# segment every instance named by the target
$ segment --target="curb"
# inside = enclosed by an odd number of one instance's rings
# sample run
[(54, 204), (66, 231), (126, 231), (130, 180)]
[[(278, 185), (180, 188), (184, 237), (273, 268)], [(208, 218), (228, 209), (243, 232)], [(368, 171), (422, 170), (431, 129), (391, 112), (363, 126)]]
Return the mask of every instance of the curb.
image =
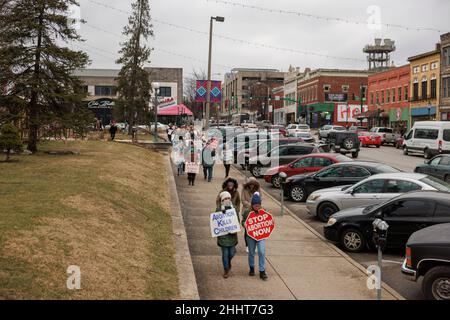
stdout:
[[(293, 218), (300, 223), (311, 232), (324, 242), (328, 247), (336, 252), (340, 255), (346, 260), (361, 271), (363, 273), (367, 276), (367, 271), (365, 267), (352, 258), (347, 254), (343, 251), (334, 245), (330, 244), (325, 238), (308, 224), (297, 216), (286, 206), (284, 206), (284, 211), (288, 213)], [(407, 300), (395, 290), (384, 282), (382, 282), (382, 288), (396, 299), (399, 300)], [(262, 193), (276, 203), (281, 203), (261, 187)], [(232, 169), (245, 178), (245, 175), (239, 170), (232, 166)]]
[(168, 191), (171, 196), (171, 201), (170, 205), (173, 233), (173, 240), (175, 251), (175, 257), (177, 268), (179, 291), (179, 300), (200, 300), (197, 283), (191, 257), (183, 218), (174, 176), (172, 172), (172, 166), (169, 152), (169, 154), (166, 158), (166, 168), (168, 184)]

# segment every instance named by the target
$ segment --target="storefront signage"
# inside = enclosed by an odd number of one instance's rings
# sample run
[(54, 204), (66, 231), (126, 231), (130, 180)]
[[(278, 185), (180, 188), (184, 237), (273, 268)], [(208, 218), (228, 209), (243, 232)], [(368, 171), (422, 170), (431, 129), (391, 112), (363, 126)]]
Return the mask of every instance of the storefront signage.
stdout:
[(115, 106), (115, 102), (113, 100), (109, 99), (100, 99), (96, 100), (88, 102), (88, 108), (91, 109), (111, 109)]
[[(362, 110), (360, 105), (350, 105), (342, 104), (337, 106), (337, 122), (345, 123), (348, 122), (359, 122), (358, 118), (357, 120), (358, 115), (362, 113), (367, 111), (368, 109), (367, 105), (363, 105)], [(367, 122), (367, 119), (364, 119), (363, 122)]]
[(325, 96), (325, 101), (330, 102), (343, 102), (347, 101), (348, 98), (348, 94), (344, 93), (336, 94), (329, 93), (326, 93)]

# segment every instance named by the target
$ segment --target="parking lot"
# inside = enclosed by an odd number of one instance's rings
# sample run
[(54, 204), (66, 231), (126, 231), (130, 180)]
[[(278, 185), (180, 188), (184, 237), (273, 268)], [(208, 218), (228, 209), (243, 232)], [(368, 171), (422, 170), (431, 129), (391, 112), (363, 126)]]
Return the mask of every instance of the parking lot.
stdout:
[[(402, 276), (400, 268), (404, 258), (404, 254), (403, 250), (388, 250), (383, 256), (383, 281), (384, 281), (407, 299), (424, 299), (421, 289), (421, 282), (416, 283), (409, 281)], [(412, 172), (417, 165), (424, 162), (423, 156), (405, 156), (402, 151), (390, 146), (383, 146), (380, 148), (362, 148), (358, 160), (363, 160), (381, 162), (407, 172)], [(323, 233), (323, 223), (308, 214), (305, 205), (292, 202), (286, 200), (285, 205), (300, 218), (306, 222), (322, 235)], [(349, 254), (351, 257), (363, 265), (366, 266), (377, 264), (377, 252), (367, 252)], [(273, 187), (262, 179), (259, 179), (261, 185), (267, 192), (278, 200), (280, 200), (280, 190)]]

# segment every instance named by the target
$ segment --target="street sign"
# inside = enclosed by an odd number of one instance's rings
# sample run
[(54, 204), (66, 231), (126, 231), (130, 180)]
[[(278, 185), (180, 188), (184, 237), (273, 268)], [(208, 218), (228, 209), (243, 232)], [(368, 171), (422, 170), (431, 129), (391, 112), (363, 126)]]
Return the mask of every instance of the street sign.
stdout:
[(226, 213), (220, 212), (212, 213), (210, 216), (210, 224), (211, 234), (213, 238), (226, 235), (232, 233), (230, 234), (236, 233), (241, 231), (240, 225), (237, 214), (235, 209), (231, 209), (224, 212)]
[(269, 238), (274, 230), (275, 224), (273, 217), (271, 214), (262, 209), (260, 209), (257, 213), (253, 211), (249, 213), (246, 221), (245, 222), (245, 226), (248, 236), (252, 238), (257, 241), (260, 241)]

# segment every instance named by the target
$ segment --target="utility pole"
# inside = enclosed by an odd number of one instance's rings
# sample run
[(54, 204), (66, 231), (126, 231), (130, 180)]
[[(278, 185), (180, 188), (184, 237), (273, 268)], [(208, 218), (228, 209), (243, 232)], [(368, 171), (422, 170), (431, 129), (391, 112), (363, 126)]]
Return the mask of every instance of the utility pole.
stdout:
[(217, 16), (215, 17), (211, 17), (210, 20), (209, 42), (208, 64), (208, 73), (206, 99), (206, 109), (205, 113), (206, 115), (206, 119), (205, 130), (209, 129), (210, 108), (211, 104), (211, 69), (212, 49), (212, 45), (213, 23), (214, 19), (218, 22), (224, 22), (226, 18)]

